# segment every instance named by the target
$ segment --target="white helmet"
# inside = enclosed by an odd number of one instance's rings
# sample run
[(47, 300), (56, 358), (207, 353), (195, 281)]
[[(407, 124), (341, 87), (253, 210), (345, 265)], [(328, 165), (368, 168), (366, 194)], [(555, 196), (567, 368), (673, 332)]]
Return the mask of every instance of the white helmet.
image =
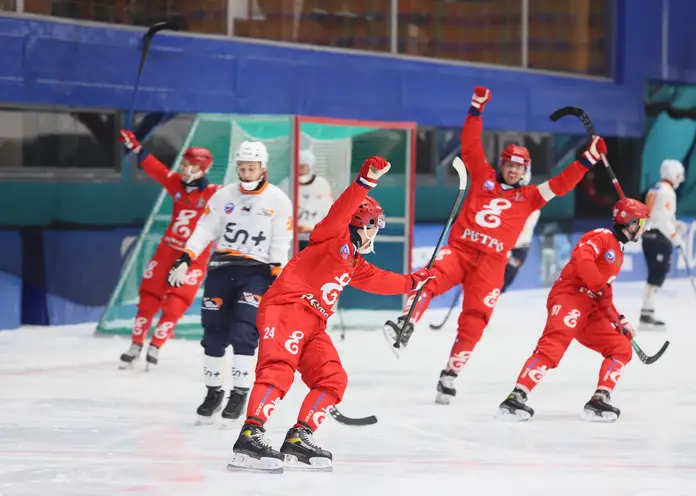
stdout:
[(242, 161), (247, 162), (260, 162), (262, 167), (266, 170), (269, 156), (266, 146), (261, 141), (243, 141), (236, 150), (235, 159), (238, 162)]
[(685, 173), (684, 167), (680, 161), (669, 159), (665, 159), (660, 166), (660, 173), (661, 179), (668, 181), (676, 188), (684, 181)]
[(524, 174), (519, 183), (520, 186), (526, 186), (530, 184), (532, 176), (531, 167), (532, 166), (527, 166)]
[(309, 166), (310, 170), (313, 170), (316, 160), (315, 156), (311, 150), (307, 149), (302, 150), (299, 156), (299, 164), (304, 164)]

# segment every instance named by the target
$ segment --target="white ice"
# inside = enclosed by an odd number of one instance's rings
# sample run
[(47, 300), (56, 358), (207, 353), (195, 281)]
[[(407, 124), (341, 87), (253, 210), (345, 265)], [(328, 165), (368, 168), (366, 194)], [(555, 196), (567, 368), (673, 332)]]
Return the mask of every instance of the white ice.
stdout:
[[(638, 341), (649, 354), (655, 352), (666, 338), (673, 343), (661, 360), (649, 367), (634, 359), (626, 369), (613, 399), (623, 414), (616, 424), (587, 423), (580, 419), (581, 409), (595, 388), (601, 357), (573, 343), (559, 369), (548, 374), (529, 399), (537, 414), (528, 424), (496, 421), (492, 416), (512, 387), (521, 366), (534, 347), (545, 319), (545, 290), (504, 294), (480, 345), (458, 381), (458, 395), (450, 406), (434, 405), (435, 385), (453, 340), (455, 318), (441, 331), (431, 331), (426, 323), (440, 319), (442, 310), (427, 314), (401, 359), (395, 359), (379, 332), (349, 332), (345, 342), (333, 335), (351, 380), (341, 409), (348, 416), (378, 415), (379, 424), (369, 427), (347, 427), (328, 419), (317, 433), (317, 440), (334, 454), (334, 473), (251, 474), (226, 472), (226, 463), (239, 430), (194, 426), (194, 412), (204, 395), (201, 373), (201, 348), (197, 342), (171, 341), (162, 351), (160, 368), (155, 372), (117, 370), (117, 358), (127, 347), (127, 339), (93, 337), (93, 326), (24, 329), (0, 333), (0, 495), (160, 495), (297, 496), (444, 495), (613, 495), (696, 495), (696, 388), (694, 382), (696, 355), (696, 296), (687, 281), (669, 281), (657, 301), (670, 330), (639, 334)], [(268, 423), (270, 437), (279, 445), (307, 389), (299, 380)], [(641, 284), (617, 284), (617, 306), (636, 322), (641, 300)]]

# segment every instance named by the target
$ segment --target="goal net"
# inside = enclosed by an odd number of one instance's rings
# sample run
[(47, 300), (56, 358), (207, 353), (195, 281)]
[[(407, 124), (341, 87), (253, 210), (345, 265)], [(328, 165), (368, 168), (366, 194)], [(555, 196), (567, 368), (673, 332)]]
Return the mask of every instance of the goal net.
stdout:
[[(193, 146), (206, 147), (212, 152), (215, 164), (207, 176), (212, 183), (227, 184), (237, 180), (234, 151), (245, 140), (261, 140), (269, 150), (268, 180), (275, 185), (284, 184), (293, 203), (294, 227), (298, 224), (298, 161), (301, 150), (312, 150), (316, 160), (313, 172), (328, 180), (335, 199), (353, 180), (364, 160), (373, 155), (384, 156), (393, 166), (371, 193), (384, 207), (387, 225), (378, 236), (374, 254), (369, 255), (369, 261), (385, 269), (403, 273), (411, 271), (415, 161), (415, 124), (353, 121), (296, 116), (267, 115), (200, 114), (193, 121), (174, 165), (178, 169), (184, 149)], [(137, 308), (140, 281), (169, 223), (173, 205), (170, 197), (162, 190), (139, 237), (128, 254), (118, 282), (97, 327), (97, 332), (130, 335)], [(404, 297), (370, 295), (347, 287), (340, 299), (342, 325), (349, 328), (376, 327), (375, 311), (399, 312)], [(200, 323), (201, 287), (197, 298), (177, 325), (176, 337), (199, 339), (202, 333)], [(295, 231), (293, 252), (298, 249), (298, 235)]]

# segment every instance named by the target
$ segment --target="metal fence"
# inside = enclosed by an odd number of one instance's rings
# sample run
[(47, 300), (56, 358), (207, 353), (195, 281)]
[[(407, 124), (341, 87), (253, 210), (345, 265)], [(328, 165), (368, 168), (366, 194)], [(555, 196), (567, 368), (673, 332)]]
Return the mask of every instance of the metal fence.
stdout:
[(0, 10), (5, 10), (131, 25), (146, 25), (163, 20), (175, 21), (191, 32), (250, 38), (452, 60), (611, 77), (613, 69), (614, 0), (0, 0)]

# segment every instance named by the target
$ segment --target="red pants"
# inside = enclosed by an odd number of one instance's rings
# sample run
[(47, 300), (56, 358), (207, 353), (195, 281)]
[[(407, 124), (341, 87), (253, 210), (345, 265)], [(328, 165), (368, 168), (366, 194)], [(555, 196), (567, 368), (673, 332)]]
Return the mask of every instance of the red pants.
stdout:
[(323, 421), (330, 407), (340, 402), (347, 386), (347, 375), (338, 356), (337, 351), (325, 330), (326, 323), (307, 308), (299, 304), (273, 305), (266, 306), (262, 303), (257, 318), (260, 341), (256, 371), (256, 380), (249, 400), (247, 412), (248, 421), (262, 424), (267, 420), (278, 401), (283, 398), (293, 383), (295, 371), (299, 371), (303, 381), (310, 389), (298, 417), (298, 423), (306, 425), (314, 430)]
[(611, 392), (619, 380), (623, 367), (632, 359), (632, 347), (630, 341), (612, 326), (612, 323), (603, 311), (599, 309), (596, 302), (583, 293), (573, 294), (556, 294), (552, 292), (549, 296), (547, 303), (548, 316), (546, 325), (534, 352), (525, 364), (517, 381), (517, 386), (529, 393), (549, 370), (557, 367), (571, 342), (575, 339), (586, 347), (598, 352), (605, 358), (600, 369), (598, 388)]
[(140, 299), (132, 333), (132, 342), (142, 345), (150, 330), (154, 316), (161, 309), (162, 315), (153, 335), (151, 343), (159, 348), (173, 332), (177, 322), (191, 305), (205, 277), (209, 252), (205, 252), (194, 261), (188, 273), (187, 283), (178, 288), (172, 288), (167, 283), (167, 278), (169, 271), (182, 252), (165, 244), (161, 243), (145, 270), (139, 291)]
[[(462, 284), (464, 296), (462, 310), (458, 318), (457, 337), (451, 351), (446, 369), (459, 372), (466, 363), (476, 345), (479, 341), (495, 307), (503, 283), (507, 258), (486, 254), (473, 248), (447, 246), (440, 250), (433, 268), (436, 277), (425, 286), (413, 315), (413, 321), (417, 322), (428, 307), (432, 298), (444, 293), (458, 284)], [(412, 301), (410, 298), (406, 310), (407, 311)]]

